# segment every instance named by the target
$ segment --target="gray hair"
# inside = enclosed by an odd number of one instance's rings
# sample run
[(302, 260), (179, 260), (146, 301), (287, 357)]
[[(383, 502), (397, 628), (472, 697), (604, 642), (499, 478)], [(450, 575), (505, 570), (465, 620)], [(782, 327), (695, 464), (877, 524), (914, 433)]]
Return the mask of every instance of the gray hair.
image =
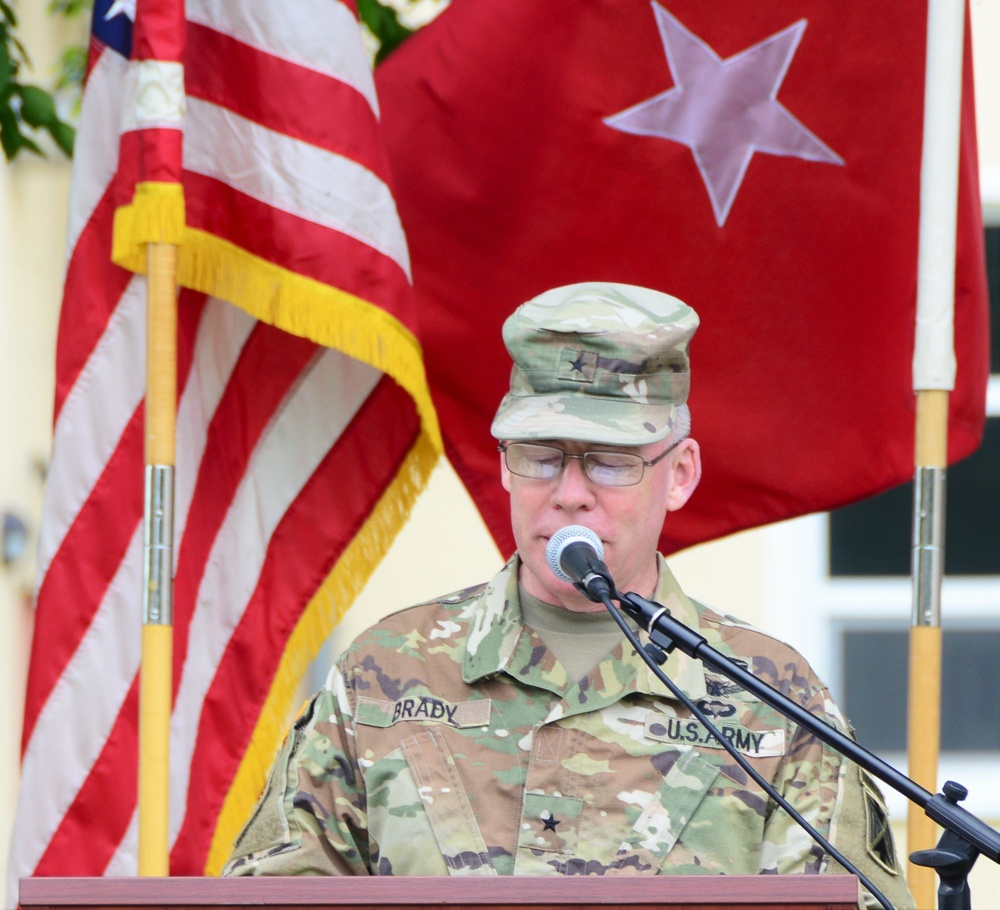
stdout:
[(690, 435), (691, 429), (691, 416), (689, 407), (686, 403), (676, 406), (674, 416), (673, 425), (666, 439), (670, 447), (678, 444)]

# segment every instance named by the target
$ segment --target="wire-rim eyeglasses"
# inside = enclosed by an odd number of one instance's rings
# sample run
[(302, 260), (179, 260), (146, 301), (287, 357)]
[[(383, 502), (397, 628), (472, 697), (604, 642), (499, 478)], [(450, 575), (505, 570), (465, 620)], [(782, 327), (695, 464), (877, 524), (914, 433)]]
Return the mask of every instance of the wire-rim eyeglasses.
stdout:
[(579, 454), (568, 453), (556, 446), (525, 442), (501, 442), (498, 446), (498, 451), (503, 453), (506, 467), (512, 474), (530, 479), (551, 480), (560, 475), (565, 467), (568, 459), (580, 459), (585, 476), (600, 486), (629, 486), (637, 484), (642, 480), (646, 468), (655, 466), (674, 450), (684, 439), (672, 443), (665, 451), (648, 461), (636, 453), (617, 451), (589, 450)]

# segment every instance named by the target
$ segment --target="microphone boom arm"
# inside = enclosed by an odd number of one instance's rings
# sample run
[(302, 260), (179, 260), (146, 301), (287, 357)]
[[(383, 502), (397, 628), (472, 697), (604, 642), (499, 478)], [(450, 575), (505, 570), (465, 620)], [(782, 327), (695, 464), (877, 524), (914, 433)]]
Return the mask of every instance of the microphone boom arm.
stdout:
[(937, 849), (917, 852), (909, 858), (916, 864), (934, 867), (941, 878), (940, 898), (956, 910), (968, 909), (967, 874), (979, 853), (1000, 864), (1000, 833), (957, 803), (967, 795), (965, 787), (950, 781), (945, 784), (942, 793), (933, 795), (859, 744), (708, 645), (705, 638), (674, 618), (666, 607), (631, 592), (618, 597), (622, 611), (635, 620), (648, 634), (652, 642), (668, 654), (676, 648), (742, 686), (770, 706), (795, 722), (922, 808), (929, 817), (946, 830)]

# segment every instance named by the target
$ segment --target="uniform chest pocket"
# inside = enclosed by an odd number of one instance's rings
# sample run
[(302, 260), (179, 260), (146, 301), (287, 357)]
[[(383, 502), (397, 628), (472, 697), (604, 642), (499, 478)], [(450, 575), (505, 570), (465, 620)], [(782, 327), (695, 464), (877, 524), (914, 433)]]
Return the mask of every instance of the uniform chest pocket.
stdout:
[(381, 857), (393, 875), (495, 875), (485, 843), (450, 752), (439, 729), (431, 727), (400, 742), (400, 748), (372, 767), (366, 776), (369, 783), (369, 824), (379, 841)]
[(664, 777), (662, 783), (636, 821), (630, 834), (618, 849), (613, 869), (627, 871), (636, 866), (658, 868), (676, 843), (682, 832), (706, 795), (719, 772), (717, 767), (699, 756), (693, 749), (682, 753)]

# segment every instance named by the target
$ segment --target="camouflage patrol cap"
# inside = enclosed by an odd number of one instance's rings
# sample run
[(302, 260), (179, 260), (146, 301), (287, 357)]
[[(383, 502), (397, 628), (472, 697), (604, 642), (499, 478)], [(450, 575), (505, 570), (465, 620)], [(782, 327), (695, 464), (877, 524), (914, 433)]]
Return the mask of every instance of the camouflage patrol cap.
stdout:
[(687, 402), (690, 383), (688, 345), (699, 323), (696, 312), (680, 300), (655, 290), (625, 284), (588, 282), (552, 289), (521, 305), (503, 324), (503, 340), (514, 362), (509, 393), (503, 398), (490, 430), (498, 440), (567, 439), (614, 445), (635, 446), (664, 439), (672, 428), (676, 407)]

